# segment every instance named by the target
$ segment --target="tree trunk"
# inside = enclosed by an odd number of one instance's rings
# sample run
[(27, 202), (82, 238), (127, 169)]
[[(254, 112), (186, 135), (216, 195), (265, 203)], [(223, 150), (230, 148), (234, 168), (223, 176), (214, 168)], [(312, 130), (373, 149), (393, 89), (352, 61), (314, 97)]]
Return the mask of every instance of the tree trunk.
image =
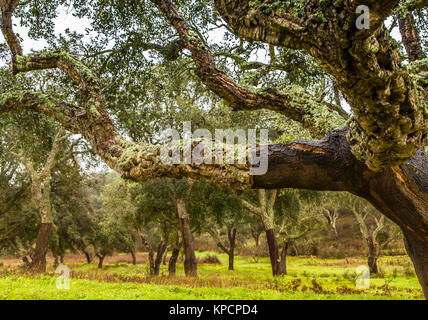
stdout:
[(255, 244), (256, 247), (259, 247), (259, 239), (260, 235), (259, 234), (254, 236)]
[(368, 245), (368, 263), (369, 269), (371, 274), (377, 274), (378, 272), (377, 262), (378, 256), (378, 251), (376, 248), (376, 244), (375, 244), (371, 241), (369, 240), (367, 241)]
[(425, 299), (428, 299), (428, 244), (424, 241), (420, 241), (407, 231), (403, 231), (406, 249), (408, 254), (412, 260), (415, 268), (415, 271), (424, 293)]
[(270, 229), (265, 231), (266, 232), (266, 236), (269, 249), (270, 260), (271, 262), (273, 276), (283, 275), (280, 265), (279, 250), (274, 230)]
[(165, 252), (162, 263), (164, 265), (166, 265), (167, 262), (168, 250), (165, 250)]
[(180, 250), (179, 248), (175, 248), (172, 250), (172, 254), (169, 261), (169, 267), (168, 265), (169, 275), (171, 276), (175, 276), (176, 272), (176, 264), (179, 254)]
[(369, 255), (368, 258), (368, 263), (369, 269), (371, 274), (377, 274), (378, 272), (377, 261), (378, 257), (371, 255)]
[(31, 271), (38, 273), (46, 273), (46, 255), (48, 247), (48, 241), (50, 232), (52, 228), (52, 223), (42, 223), (39, 230), (36, 242), (36, 247), (34, 253), (32, 257), (32, 264)]
[(234, 270), (234, 254), (236, 243), (236, 237), (237, 229), (236, 227), (232, 227), (232, 228), (228, 230), (229, 250), (228, 249), (229, 263), (229, 270)]
[(184, 199), (177, 199), (177, 207), (179, 215), (179, 221), (180, 229), (182, 234), (184, 255), (185, 255), (184, 268), (186, 276), (191, 277), (197, 277), (197, 262), (195, 253), (194, 248), (194, 239), (190, 227), (190, 221), (185, 204)]
[(85, 256), (88, 264), (91, 263), (92, 260), (90, 254), (86, 251), (84, 251)]
[(148, 254), (149, 266), (149, 273), (151, 276), (155, 275), (155, 264), (154, 251), (153, 251), (150, 246)]
[(167, 244), (164, 240), (162, 243), (158, 245), (155, 262), (154, 269), (154, 275), (157, 276), (160, 274), (160, 268), (162, 261), (163, 257), (167, 247)]
[[(251, 233), (253, 238), (255, 241), (255, 246), (258, 247), (259, 247), (259, 240), (261, 232), (257, 229), (251, 229)], [(261, 230), (263, 230), (262, 228)]]
[(135, 265), (136, 265), (137, 261), (136, 260), (136, 256), (134, 251), (132, 251), (134, 250), (130, 251), (130, 253), (132, 257), (132, 264)]
[(233, 269), (234, 271), (234, 252), (232, 250), (228, 253), (229, 261), (228, 270), (232, 271)]
[(186, 276), (197, 277), (197, 263), (196, 256), (194, 250), (194, 239), (190, 229), (190, 223), (189, 218), (180, 219), (180, 227), (182, 235), (183, 241), (183, 247), (185, 258), (184, 264), (184, 268)]
[(103, 261), (104, 261), (106, 255), (104, 254), (97, 254), (97, 256), (99, 259), (98, 268), (101, 269), (102, 269), (103, 265)]
[(286, 241), (284, 241), (282, 247), (280, 261), (280, 273), (285, 275), (287, 274), (286, 261), (288, 245), (288, 242)]

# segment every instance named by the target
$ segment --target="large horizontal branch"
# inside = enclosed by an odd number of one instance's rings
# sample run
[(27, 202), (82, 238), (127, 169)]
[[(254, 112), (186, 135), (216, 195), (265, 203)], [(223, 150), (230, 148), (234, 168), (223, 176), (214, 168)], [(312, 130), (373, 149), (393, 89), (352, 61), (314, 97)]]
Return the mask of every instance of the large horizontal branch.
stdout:
[[(236, 191), (247, 191), (252, 188), (261, 189), (299, 188), (315, 190), (348, 191), (367, 199), (388, 217), (419, 240), (428, 238), (428, 230), (423, 226), (428, 225), (428, 168), (427, 155), (419, 150), (410, 161), (398, 167), (375, 173), (354, 157), (346, 137), (348, 128), (333, 132), (320, 141), (300, 141), (289, 144), (280, 144), (260, 147), (268, 149), (268, 172), (261, 176), (251, 176), (249, 164), (166, 164), (161, 161), (160, 147), (129, 142), (118, 136), (113, 140), (101, 144), (94, 149), (104, 162), (126, 179), (137, 181), (144, 181), (159, 177), (181, 178), (186, 177), (203, 180), (228, 187)], [(65, 125), (70, 124), (57, 115), (56, 104), (37, 104), (29, 94), (27, 100), (0, 96), (0, 112), (9, 111), (17, 111), (25, 109), (50, 116)], [(93, 134), (88, 126), (69, 125), (71, 129), (76, 129), (75, 133), (80, 133), (89, 140)], [(193, 150), (199, 143), (192, 145)], [(107, 152), (104, 148), (109, 145)]]
[[(236, 83), (222, 71), (217, 68), (212, 54), (207, 46), (198, 39), (195, 34), (189, 27), (184, 19), (169, 0), (152, 0), (164, 14), (170, 24), (174, 27), (183, 43), (183, 46), (191, 52), (196, 68), (195, 73), (208, 88), (222, 98), (235, 110), (255, 110), (263, 108), (273, 110), (301, 123), (305, 128), (309, 129), (314, 136), (321, 137), (336, 127), (339, 123), (343, 124), (343, 120), (340, 115), (328, 108), (324, 103), (319, 101), (306, 92), (301, 88), (296, 86), (290, 86), (281, 91), (269, 90), (250, 90), (241, 86)], [(322, 113), (329, 119), (321, 124), (318, 116)]]
[(279, 144), (269, 145), (268, 157), (269, 161), (269, 171), (264, 175), (254, 177), (254, 188), (272, 189), (291, 188), (309, 189), (313, 190), (344, 191), (357, 192), (361, 186), (362, 176), (367, 177), (374, 174), (358, 160), (352, 154), (346, 139), (346, 134), (349, 128), (345, 127), (344, 129), (332, 132), (323, 139), (314, 141), (299, 141), (288, 144)]

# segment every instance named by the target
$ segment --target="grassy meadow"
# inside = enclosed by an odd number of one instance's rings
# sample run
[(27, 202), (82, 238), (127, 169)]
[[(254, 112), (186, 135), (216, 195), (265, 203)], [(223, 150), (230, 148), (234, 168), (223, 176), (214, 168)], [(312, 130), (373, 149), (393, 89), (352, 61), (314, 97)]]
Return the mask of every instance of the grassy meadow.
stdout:
[[(136, 265), (128, 264), (129, 256), (120, 253), (110, 263), (106, 263), (102, 269), (98, 269), (96, 263), (84, 263), (65, 260), (65, 264), (71, 269), (70, 289), (60, 291), (56, 286), (57, 275), (51, 264), (46, 276), (32, 276), (16, 266), (2, 264), (0, 272), (0, 299), (71, 299), (80, 300), (107, 299), (120, 300), (124, 299), (163, 300), (175, 299), (180, 300), (204, 299), (223, 300), (257, 299), (278, 300), (341, 300), (402, 299), (406, 300), (423, 299), (423, 294), (408, 256), (384, 256), (379, 259), (380, 274), (371, 276), (369, 290), (358, 290), (355, 284), (357, 276), (355, 268), (366, 263), (365, 258), (325, 259), (310, 257), (289, 257), (287, 261), (288, 276), (272, 278), (269, 258), (260, 258), (257, 262), (251, 257), (236, 256), (235, 261), (235, 271), (227, 271), (227, 255), (210, 252), (197, 252), (199, 260), (198, 271), (199, 275), (197, 279), (185, 278), (182, 263), (177, 264), (177, 277), (168, 277), (168, 265), (162, 265), (161, 275), (157, 277), (148, 277), (148, 265), (143, 262)], [(204, 263), (211, 255), (216, 255), (221, 263)]]

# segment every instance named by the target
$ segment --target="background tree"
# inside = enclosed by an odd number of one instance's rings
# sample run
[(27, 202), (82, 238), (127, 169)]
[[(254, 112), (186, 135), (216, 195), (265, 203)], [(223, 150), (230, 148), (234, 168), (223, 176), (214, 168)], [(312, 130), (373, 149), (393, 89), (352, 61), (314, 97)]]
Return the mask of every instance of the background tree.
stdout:
[[(356, 219), (361, 233), (365, 242), (367, 249), (368, 265), (371, 273), (376, 274), (379, 272), (377, 262), (381, 249), (385, 248), (397, 235), (398, 231), (391, 223), (365, 200), (349, 195), (344, 196), (344, 198), (348, 207), (352, 212)], [(386, 238), (380, 239), (381, 232), (386, 234)]]
[[(234, 270), (234, 259), (237, 242), (238, 231), (246, 218), (243, 213), (243, 209), (240, 202), (240, 199), (229, 190), (210, 184), (204, 183), (200, 183), (194, 187), (198, 191), (195, 198), (199, 198), (198, 201), (193, 201), (193, 211), (195, 207), (200, 211), (206, 211), (205, 217), (199, 220), (203, 226), (202, 229), (208, 233), (213, 239), (220, 250), (227, 254), (229, 259), (228, 270)], [(203, 197), (201, 200), (201, 193)]]

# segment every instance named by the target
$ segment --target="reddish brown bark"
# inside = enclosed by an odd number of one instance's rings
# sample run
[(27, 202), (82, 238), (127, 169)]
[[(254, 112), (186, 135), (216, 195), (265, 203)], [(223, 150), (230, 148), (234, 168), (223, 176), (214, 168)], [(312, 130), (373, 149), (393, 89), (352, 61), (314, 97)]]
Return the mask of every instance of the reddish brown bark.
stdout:
[(194, 240), (193, 235), (190, 228), (190, 221), (189, 217), (179, 218), (180, 228), (181, 232), (183, 241), (183, 248), (185, 257), (184, 266), (185, 275), (189, 277), (197, 277), (197, 262), (194, 247)]
[(169, 261), (168, 268), (170, 277), (171, 276), (175, 276), (176, 272), (176, 263), (178, 259), (180, 250), (179, 248), (173, 248), (171, 256)]
[(287, 274), (286, 258), (287, 258), (288, 243), (287, 241), (283, 241), (280, 256), (280, 273), (283, 274)]
[(164, 239), (158, 246), (157, 248), (156, 257), (154, 264), (154, 275), (157, 276), (160, 274), (160, 267), (162, 263), (162, 260), (164, 256), (164, 254), (167, 248), (168, 239)]
[(53, 226), (52, 223), (42, 223), (40, 226), (36, 242), (36, 245), (34, 253), (32, 256), (31, 269), (33, 272), (42, 273), (46, 273), (46, 256), (48, 249), (48, 243), (49, 235)]
[(415, 267), (415, 270), (424, 293), (426, 299), (428, 299), (428, 246), (426, 241), (421, 241), (417, 239), (412, 235), (404, 231), (404, 236), (406, 248), (409, 255), (410, 256)]
[(279, 254), (279, 249), (274, 230), (272, 229), (268, 229), (270, 230), (265, 230), (269, 250), (269, 254), (272, 268), (272, 272), (273, 276), (278, 276), (284, 274), (285, 269), (284, 271), (281, 267), (280, 262), (281, 262)]

